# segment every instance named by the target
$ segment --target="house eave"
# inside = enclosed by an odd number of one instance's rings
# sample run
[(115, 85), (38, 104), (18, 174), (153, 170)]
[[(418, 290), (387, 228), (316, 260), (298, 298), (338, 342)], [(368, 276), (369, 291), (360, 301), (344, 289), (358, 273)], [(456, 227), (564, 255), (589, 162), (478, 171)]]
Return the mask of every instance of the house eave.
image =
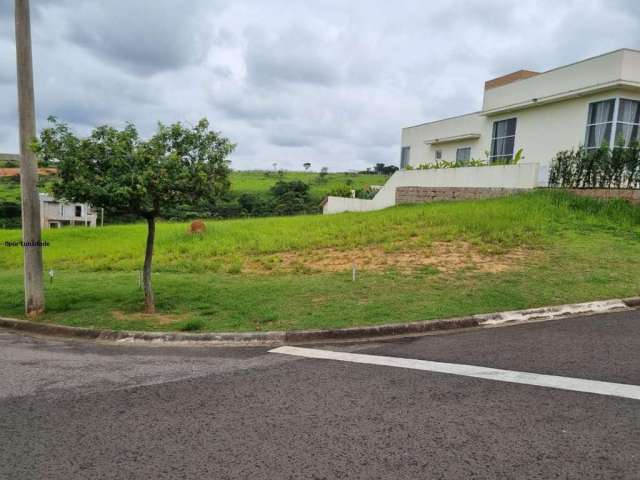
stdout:
[(482, 134), (476, 133), (469, 133), (460, 135), (431, 139), (423, 141), (425, 145), (437, 145), (441, 144), (452, 143), (462, 141), (476, 140), (480, 138)]
[(621, 89), (640, 90), (640, 82), (619, 79), (614, 81), (593, 85), (578, 89), (565, 91), (544, 97), (538, 98), (533, 98), (526, 101), (482, 111), (480, 114), (487, 117), (493, 116), (539, 106), (594, 94), (614, 89)]

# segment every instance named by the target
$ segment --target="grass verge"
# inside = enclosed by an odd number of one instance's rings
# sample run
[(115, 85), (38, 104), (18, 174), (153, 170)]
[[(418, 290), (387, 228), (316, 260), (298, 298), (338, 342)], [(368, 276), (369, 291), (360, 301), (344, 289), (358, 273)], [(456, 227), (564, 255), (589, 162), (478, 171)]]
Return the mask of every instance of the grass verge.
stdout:
[[(481, 201), (409, 206), (364, 214), (257, 219), (210, 222), (205, 236), (188, 236), (185, 224), (164, 223), (159, 229), (155, 280), (158, 314), (149, 317), (140, 313), (142, 300), (136, 269), (141, 265), (144, 240), (144, 225), (128, 225), (89, 230), (79, 228), (45, 232), (51, 246), (45, 249), (46, 268), (56, 270), (54, 281), (47, 284), (47, 313), (41, 320), (69, 325), (131, 330), (236, 331), (331, 328), (431, 319), (572, 302), (637, 295), (640, 291), (640, 209), (620, 202), (601, 202), (550, 192), (537, 192), (513, 197)], [(21, 317), (22, 312), (21, 249), (1, 246), (0, 251), (0, 315)], [(316, 261), (318, 250), (327, 255), (362, 252), (374, 248), (377, 256), (407, 260), (407, 266), (398, 261), (368, 269), (364, 262), (356, 282), (352, 282), (350, 268), (325, 268)], [(419, 250), (424, 257), (443, 255), (440, 245), (450, 245), (458, 267), (446, 268), (453, 262), (415, 264), (415, 256), (405, 254)], [(19, 231), (0, 231), (0, 242), (19, 239)], [(507, 265), (500, 269), (483, 268), (484, 262)], [(276, 259), (296, 255), (294, 264)], [(262, 270), (247, 267), (264, 264)]]

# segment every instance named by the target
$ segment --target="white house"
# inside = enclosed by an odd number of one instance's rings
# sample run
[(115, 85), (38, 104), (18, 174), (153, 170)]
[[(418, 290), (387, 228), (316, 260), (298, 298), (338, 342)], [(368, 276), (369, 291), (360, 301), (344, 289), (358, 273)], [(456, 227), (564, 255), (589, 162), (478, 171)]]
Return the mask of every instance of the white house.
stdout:
[(41, 226), (43, 229), (48, 228), (60, 228), (64, 226), (71, 226), (76, 225), (81, 226), (96, 227), (97, 218), (97, 214), (88, 204), (78, 203), (70, 203), (58, 200), (46, 194), (40, 194), (40, 206)]
[[(580, 147), (591, 148), (623, 142), (627, 145), (633, 140), (640, 140), (640, 50), (622, 49), (543, 72), (521, 70), (485, 82), (482, 109), (473, 113), (402, 128), (400, 160), (401, 170), (396, 172), (372, 200), (350, 199), (329, 196), (322, 205), (324, 213), (377, 210), (401, 203), (457, 198), (479, 198), (546, 185), (549, 165), (558, 151)], [(415, 170), (407, 169), (444, 160), (451, 162), (473, 159), (485, 161), (489, 165), (512, 158), (522, 148), (522, 156), (518, 165), (502, 165), (479, 167)]]
[(522, 70), (485, 82), (482, 110), (472, 113), (404, 128), (402, 132), (401, 167), (432, 163), (440, 159), (450, 161), (473, 159), (501, 160), (510, 158), (521, 148), (526, 163), (536, 163), (542, 166), (548, 165), (558, 151), (584, 146), (592, 149), (604, 143), (612, 144), (619, 138), (627, 144), (633, 139), (638, 139), (638, 128), (640, 124), (640, 50), (622, 49), (543, 72)]

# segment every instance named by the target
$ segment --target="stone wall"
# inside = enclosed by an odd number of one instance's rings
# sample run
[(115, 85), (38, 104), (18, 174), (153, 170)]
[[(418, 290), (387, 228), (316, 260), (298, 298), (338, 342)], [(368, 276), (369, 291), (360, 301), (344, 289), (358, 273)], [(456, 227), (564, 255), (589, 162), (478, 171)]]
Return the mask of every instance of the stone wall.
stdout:
[(530, 189), (506, 188), (440, 187), (398, 187), (396, 190), (396, 204), (419, 203), (427, 203), (436, 201), (480, 199), (499, 197), (527, 191)]
[(640, 190), (628, 189), (566, 189), (566, 191), (579, 196), (588, 197), (599, 199), (623, 199), (635, 204), (640, 203)]

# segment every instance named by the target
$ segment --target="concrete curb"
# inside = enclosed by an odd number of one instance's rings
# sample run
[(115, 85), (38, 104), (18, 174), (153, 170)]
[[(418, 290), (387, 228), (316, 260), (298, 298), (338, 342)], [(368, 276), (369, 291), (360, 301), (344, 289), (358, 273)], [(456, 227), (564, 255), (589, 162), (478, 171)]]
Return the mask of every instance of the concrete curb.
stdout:
[(626, 310), (640, 306), (640, 296), (623, 299), (618, 299), (504, 312), (481, 314), (457, 318), (339, 329), (261, 332), (221, 333), (144, 332), (134, 331), (116, 331), (74, 327), (0, 317), (0, 328), (42, 335), (66, 337), (123, 343), (132, 342), (142, 342), (156, 344), (195, 344), (229, 346), (263, 346), (288, 345), (329, 341), (351, 341), (416, 335), (433, 332), (475, 327), (490, 327), (510, 323), (551, 320), (579, 315), (586, 315)]

